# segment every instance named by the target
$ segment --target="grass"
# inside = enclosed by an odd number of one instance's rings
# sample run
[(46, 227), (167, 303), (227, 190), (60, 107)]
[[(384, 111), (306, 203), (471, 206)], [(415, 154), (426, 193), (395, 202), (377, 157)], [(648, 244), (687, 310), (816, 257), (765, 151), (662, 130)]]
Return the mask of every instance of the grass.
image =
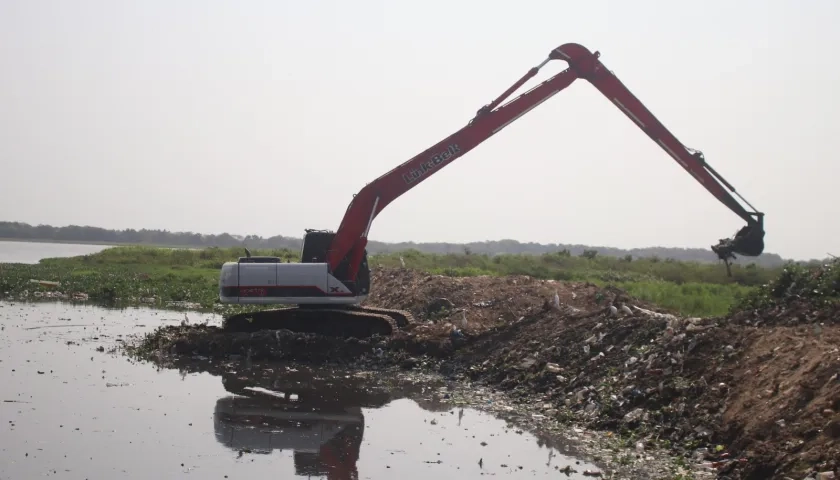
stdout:
[[(733, 277), (727, 277), (724, 266), (686, 262), (600, 257), (573, 257), (564, 252), (542, 255), (503, 255), (497, 256), (462, 254), (438, 255), (407, 251), (403, 253), (371, 256), (371, 266), (400, 266), (404, 261), (407, 267), (451, 276), (502, 275), (519, 274), (548, 279), (591, 282), (602, 286), (614, 285), (641, 299), (687, 315), (713, 316), (726, 314), (729, 308), (778, 276), (782, 269), (771, 270), (753, 266), (733, 266)], [(62, 282), (61, 291), (87, 293), (92, 300), (163, 305), (172, 302), (189, 302), (202, 309), (221, 309), (218, 300), (218, 274), (223, 262), (235, 259), (244, 252), (236, 248), (174, 249), (143, 246), (117, 246), (95, 254), (66, 258), (46, 258), (36, 265), (16, 264), (0, 264), (0, 295), (18, 296), (41, 288), (30, 279)], [(289, 250), (256, 250), (254, 255), (274, 255), (297, 262), (298, 252)]]
[[(0, 295), (7, 294), (15, 296), (41, 289), (31, 279), (61, 282), (61, 290), (65, 292), (80, 292), (88, 294), (90, 299), (107, 302), (144, 303), (161, 306), (173, 302), (188, 302), (201, 310), (218, 309), (218, 284), (219, 270), (223, 262), (238, 258), (242, 250), (209, 248), (200, 250), (160, 248), (141, 246), (121, 246), (103, 250), (99, 253), (66, 258), (52, 258), (41, 260), (40, 264), (0, 264)], [(294, 252), (282, 250), (258, 252), (288, 258), (296, 256)]]
[(755, 266), (732, 266), (732, 277), (727, 277), (726, 270), (723, 265), (655, 259), (636, 259), (608, 257), (574, 257), (565, 252), (537, 255), (515, 255), (427, 254), (412, 250), (396, 254), (378, 255), (371, 258), (371, 265), (399, 266), (401, 256), (407, 266), (441, 274), (462, 276), (483, 275), (503, 275), (518, 274), (558, 280), (616, 282), (663, 281), (679, 284), (692, 283), (755, 286), (763, 285), (776, 278), (782, 269), (768, 269)]
[(756, 287), (751, 287), (735, 284), (716, 284), (693, 282), (679, 284), (663, 281), (643, 281), (639, 282), (619, 282), (614, 285), (626, 291), (632, 296), (644, 301), (687, 315), (698, 316), (714, 316), (725, 315), (733, 305), (737, 304), (754, 291)]

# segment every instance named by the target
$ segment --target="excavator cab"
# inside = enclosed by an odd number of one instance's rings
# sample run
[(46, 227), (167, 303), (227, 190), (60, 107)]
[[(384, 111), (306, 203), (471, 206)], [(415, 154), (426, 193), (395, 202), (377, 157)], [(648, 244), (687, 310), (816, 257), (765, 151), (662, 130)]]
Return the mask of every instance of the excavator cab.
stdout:
[(320, 230), (307, 229), (302, 241), (301, 254), (301, 263), (323, 263), (327, 261), (327, 252), (335, 234), (332, 232)]
[[(326, 263), (328, 251), (335, 236), (335, 232), (322, 230), (307, 229), (303, 239), (301, 253), (301, 263)], [(369, 292), (370, 286), (370, 273), (367, 256), (367, 251), (365, 250), (363, 256), (355, 281), (341, 281), (354, 295), (365, 295)], [(347, 272), (349, 268), (349, 261), (346, 257), (336, 268), (333, 272), (330, 272), (332, 276), (338, 279), (344, 279), (348, 277)]]

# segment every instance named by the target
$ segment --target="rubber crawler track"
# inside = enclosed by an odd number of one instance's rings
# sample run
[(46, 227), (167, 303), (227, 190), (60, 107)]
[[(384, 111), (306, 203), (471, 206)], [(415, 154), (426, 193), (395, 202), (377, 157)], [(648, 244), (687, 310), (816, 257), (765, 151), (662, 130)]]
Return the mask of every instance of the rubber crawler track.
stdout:
[(389, 336), (401, 327), (405, 327), (414, 321), (412, 315), (406, 311), (366, 307), (353, 306), (349, 307), (329, 308), (294, 307), (237, 314), (225, 319), (222, 330), (233, 332), (253, 332), (261, 330), (274, 330), (285, 329), (300, 333), (312, 333), (327, 336), (365, 338), (376, 335)]

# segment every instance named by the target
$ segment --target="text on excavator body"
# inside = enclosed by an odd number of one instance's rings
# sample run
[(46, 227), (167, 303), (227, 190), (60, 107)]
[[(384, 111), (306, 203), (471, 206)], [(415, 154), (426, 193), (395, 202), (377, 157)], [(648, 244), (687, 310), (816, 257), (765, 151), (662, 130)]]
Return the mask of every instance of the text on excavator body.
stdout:
[(429, 171), (437, 167), (444, 162), (452, 158), (462, 151), (461, 150), (458, 144), (450, 144), (447, 149), (434, 155), (414, 169), (402, 175), (402, 177), (406, 184), (409, 184), (417, 180), (423, 176)]

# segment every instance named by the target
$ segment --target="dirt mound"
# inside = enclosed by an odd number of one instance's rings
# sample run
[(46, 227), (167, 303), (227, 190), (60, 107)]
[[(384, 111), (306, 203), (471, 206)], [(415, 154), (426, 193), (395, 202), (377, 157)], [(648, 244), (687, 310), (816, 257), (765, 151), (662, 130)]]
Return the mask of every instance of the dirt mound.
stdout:
[(818, 333), (813, 326), (778, 327), (748, 332), (744, 339), (745, 348), (738, 365), (726, 367), (723, 372), (730, 380), (728, 384), (734, 386), (728, 399), (720, 428), (721, 441), (729, 443), (733, 451), (745, 451), (754, 459), (757, 474), (767, 473), (766, 479), (776, 468), (798, 474), (805, 474), (813, 467), (820, 471), (827, 470), (837, 472), (840, 460), (840, 353), (840, 330), (835, 326)]
[(168, 354), (225, 357), (232, 355), (249, 355), (253, 359), (341, 362), (375, 356), (382, 361), (402, 362), (412, 355), (427, 355), (439, 358), (451, 356), (458, 347), (478, 335), (505, 328), (545, 311), (562, 312), (569, 315), (586, 315), (606, 309), (610, 302), (627, 298), (620, 290), (600, 287), (587, 283), (569, 284), (525, 276), (497, 277), (488, 276), (459, 278), (436, 275), (410, 270), (392, 269), (375, 269), (372, 280), (375, 286), (366, 305), (405, 310), (412, 313), (416, 321), (412, 328), (398, 332), (392, 338), (344, 339), (297, 333), (286, 330), (264, 330), (247, 333), (232, 333), (213, 326), (170, 326), (156, 331), (142, 340), (139, 347), (141, 352), (164, 352)]
[(645, 443), (669, 447), (734, 478), (772, 478), (776, 470), (836, 469), (839, 456), (840, 384), (836, 378), (840, 367), (840, 328), (812, 326), (788, 327), (746, 327), (712, 319), (684, 319), (640, 313), (617, 318), (602, 314), (576, 322), (548, 314), (482, 338), (457, 352), (458, 364), (470, 378), (499, 386), (524, 402), (542, 401), (546, 414), (581, 420), (586, 426), (623, 432)]
[(668, 446), (725, 478), (770, 479), (837, 471), (840, 456), (840, 328), (837, 324), (839, 291), (836, 262), (814, 270), (795, 267), (745, 301), (741, 310), (729, 318), (687, 319), (631, 307), (632, 314), (600, 312), (587, 318), (576, 318), (556, 312), (543, 312), (508, 328), (479, 337), (456, 353), (460, 369), (471, 378), (499, 386), (524, 402), (542, 402), (546, 414), (579, 420), (591, 427), (619, 431), (638, 442)]
[(840, 457), (840, 326), (837, 322), (840, 285), (837, 262), (814, 270), (792, 267), (778, 279), (744, 301), (738, 312), (727, 318), (684, 318), (645, 305), (614, 288), (600, 288), (590, 283), (566, 283), (538, 280), (524, 276), (452, 278), (399, 269), (376, 269), (369, 305), (410, 310), (418, 325), (389, 338), (341, 339), (296, 334), (286, 331), (263, 331), (250, 334), (226, 334), (213, 327), (168, 327), (146, 338), (145, 351), (224, 356), (233, 353), (257, 358), (292, 359), (299, 361), (358, 363), (365, 367), (398, 364), (405, 368), (430, 367), (453, 377), (463, 377), (501, 389), (519, 402), (540, 406), (543, 414), (617, 432), (638, 448), (665, 446), (684, 456), (689, 464), (700, 465), (726, 479), (801, 478), (831, 471), (836, 474)]
[[(430, 274), (406, 269), (382, 268), (372, 272), (372, 292), (366, 303), (375, 306), (407, 310), (419, 321), (421, 326), (411, 331), (411, 336), (428, 340), (441, 341), (449, 336), (454, 327), (469, 336), (475, 336), (495, 329), (504, 328), (545, 311), (554, 310), (569, 316), (588, 315), (606, 309), (612, 304), (618, 305), (632, 301), (641, 306), (641, 302), (631, 299), (621, 290), (609, 287), (604, 289), (588, 282), (577, 283), (538, 279), (522, 275), (502, 277), (487, 276), (465, 277), (452, 277)], [(643, 305), (651, 310), (664, 311), (652, 306)]]
[(201, 356), (213, 358), (224, 358), (239, 357), (256, 361), (261, 360), (296, 360), (320, 363), (343, 363), (350, 360), (355, 360), (382, 347), (375, 340), (331, 337), (297, 333), (286, 330), (264, 330), (246, 333), (232, 333), (215, 326), (199, 325), (164, 326), (147, 335), (135, 346), (133, 351), (142, 356), (176, 355), (181, 356)]

